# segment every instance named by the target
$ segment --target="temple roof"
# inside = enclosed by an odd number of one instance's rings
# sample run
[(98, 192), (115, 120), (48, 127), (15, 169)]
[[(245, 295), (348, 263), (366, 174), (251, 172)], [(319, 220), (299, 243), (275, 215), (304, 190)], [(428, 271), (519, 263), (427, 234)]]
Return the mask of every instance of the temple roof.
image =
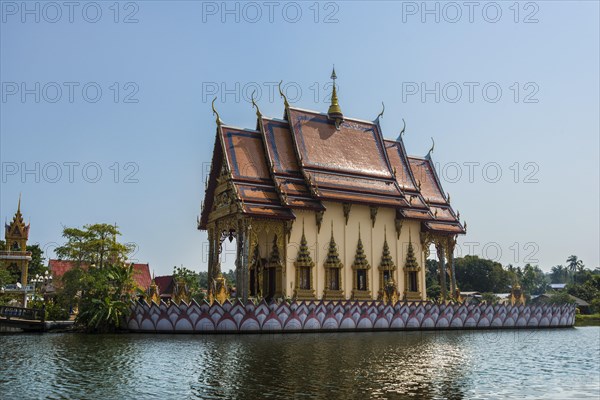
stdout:
[(30, 225), (25, 223), (20, 209), (21, 201), (21, 196), (19, 196), (18, 205), (17, 210), (10, 224), (5, 224), (5, 237), (8, 241), (8, 239), (20, 238), (27, 239), (29, 234)]
[[(430, 157), (408, 157), (402, 141), (385, 140), (378, 121), (365, 121), (344, 116), (342, 120), (332, 120), (327, 114), (290, 107), (286, 104), (284, 119), (262, 117), (257, 107), (257, 130), (243, 129), (225, 125), (217, 118), (217, 133), (210, 175), (198, 229), (207, 229), (211, 214), (220, 207), (237, 204), (236, 210), (248, 216), (289, 220), (295, 219), (294, 209), (324, 210), (323, 201), (341, 202), (395, 208), (400, 217), (422, 221), (425, 229), (451, 234), (465, 233), (443, 190)], [(224, 180), (234, 201), (215, 203), (215, 197), (222, 196), (226, 186)]]

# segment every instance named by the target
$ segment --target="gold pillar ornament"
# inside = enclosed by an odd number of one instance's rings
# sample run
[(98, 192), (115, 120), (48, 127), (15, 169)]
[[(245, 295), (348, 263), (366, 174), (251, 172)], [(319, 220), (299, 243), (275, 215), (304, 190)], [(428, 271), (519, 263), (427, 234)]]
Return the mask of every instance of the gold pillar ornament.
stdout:
[(219, 273), (215, 280), (215, 300), (221, 304), (223, 304), (229, 297), (229, 290), (227, 286), (226, 280), (222, 273)]

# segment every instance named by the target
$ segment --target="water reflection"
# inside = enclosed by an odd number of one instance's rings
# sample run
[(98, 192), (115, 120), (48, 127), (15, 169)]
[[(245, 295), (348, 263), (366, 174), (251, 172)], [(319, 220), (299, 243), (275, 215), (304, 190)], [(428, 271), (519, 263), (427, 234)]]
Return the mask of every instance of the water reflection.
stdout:
[(0, 335), (0, 393), (2, 398), (177, 398), (226, 399), (289, 398), (307, 399), (424, 398), (537, 398), (544, 397), (567, 398), (597, 398), (600, 394), (600, 328), (586, 328), (538, 331), (386, 332), (329, 334), (247, 335), (202, 336), (198, 335), (107, 335), (98, 336), (70, 334), (22, 335)]

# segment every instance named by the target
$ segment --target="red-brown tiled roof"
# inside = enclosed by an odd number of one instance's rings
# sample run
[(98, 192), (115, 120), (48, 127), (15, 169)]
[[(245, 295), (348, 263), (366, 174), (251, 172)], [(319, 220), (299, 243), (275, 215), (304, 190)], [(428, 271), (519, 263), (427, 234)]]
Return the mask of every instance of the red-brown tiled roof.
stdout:
[(165, 276), (157, 276), (153, 279), (158, 287), (160, 296), (172, 295), (174, 288), (174, 282), (173, 277), (172, 275), (169, 275)]
[(147, 290), (150, 286), (151, 282), (151, 276), (149, 266), (149, 264), (133, 263), (133, 267), (134, 271), (133, 278), (139, 288), (143, 290)]
[[(53, 277), (54, 283), (55, 285), (60, 286), (63, 275), (68, 271), (76, 267), (76, 262), (71, 260), (63, 260), (49, 259), (49, 269)], [(134, 273), (133, 278), (139, 288), (146, 291), (149, 287), (151, 282), (151, 277), (149, 268), (149, 264), (133, 263)], [(83, 269), (87, 269), (88, 265), (83, 263), (81, 266)]]
[[(239, 211), (250, 216), (277, 219), (295, 219), (294, 209), (324, 210), (323, 200), (371, 205), (395, 208), (399, 217), (431, 222), (422, 226), (426, 229), (450, 233), (464, 231), (447, 199), (430, 158), (408, 157), (402, 141), (384, 140), (378, 120), (372, 122), (346, 118), (338, 127), (326, 114), (287, 107), (283, 120), (259, 116), (256, 129), (242, 129), (218, 124), (210, 174), (201, 217), (198, 224), (198, 229), (207, 229), (210, 213), (218, 208), (218, 216)], [(223, 166), (228, 171), (234, 202), (230, 203), (216, 191)], [(220, 205), (214, 208), (215, 198), (219, 198)]]

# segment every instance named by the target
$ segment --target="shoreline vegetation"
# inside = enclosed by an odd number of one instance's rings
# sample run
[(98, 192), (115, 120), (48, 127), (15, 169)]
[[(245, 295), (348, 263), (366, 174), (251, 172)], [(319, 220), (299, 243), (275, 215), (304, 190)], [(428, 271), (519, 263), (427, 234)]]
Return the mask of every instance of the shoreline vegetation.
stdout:
[(597, 314), (582, 315), (584, 314), (576, 314), (575, 325), (575, 327), (596, 326), (600, 326), (600, 313), (595, 313)]

